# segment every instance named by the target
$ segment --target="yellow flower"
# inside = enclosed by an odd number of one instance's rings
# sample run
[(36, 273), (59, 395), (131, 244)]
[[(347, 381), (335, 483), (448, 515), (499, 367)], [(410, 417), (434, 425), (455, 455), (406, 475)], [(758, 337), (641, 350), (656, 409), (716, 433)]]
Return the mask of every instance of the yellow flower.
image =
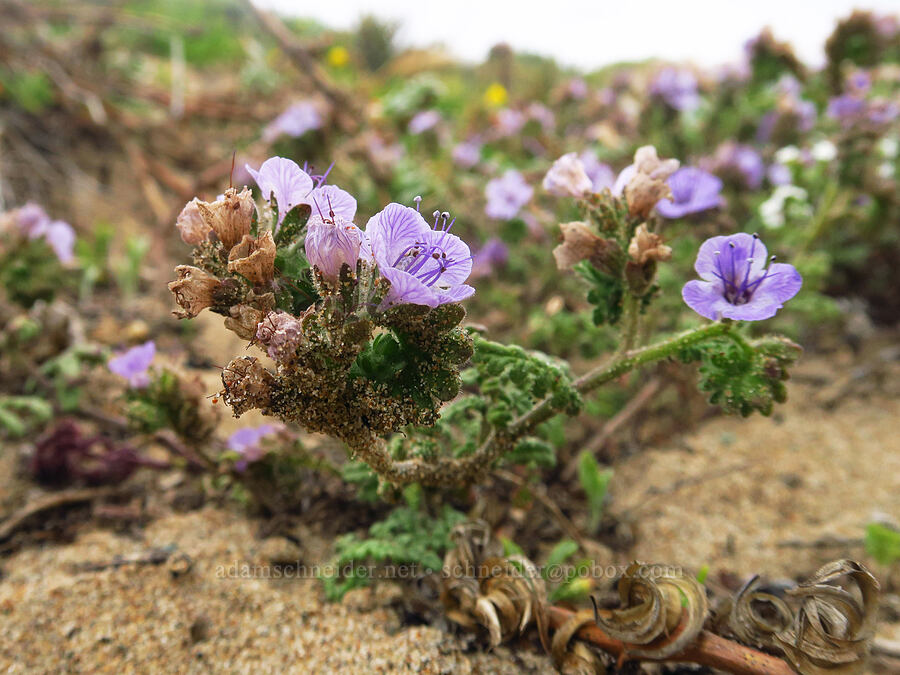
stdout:
[(484, 97), (485, 104), (491, 107), (498, 107), (502, 106), (507, 102), (508, 94), (506, 89), (502, 84), (494, 82), (485, 90)]
[(346, 47), (338, 45), (335, 45), (330, 48), (327, 53), (327, 60), (330, 66), (339, 68), (347, 65), (350, 59), (350, 54)]

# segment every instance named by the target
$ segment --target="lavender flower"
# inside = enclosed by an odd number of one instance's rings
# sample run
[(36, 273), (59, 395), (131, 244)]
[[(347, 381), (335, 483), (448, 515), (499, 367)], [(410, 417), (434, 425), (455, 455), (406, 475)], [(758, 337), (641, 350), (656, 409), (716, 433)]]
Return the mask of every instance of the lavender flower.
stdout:
[(497, 135), (502, 138), (517, 134), (524, 126), (527, 120), (524, 114), (520, 111), (509, 108), (505, 108), (497, 113), (495, 122)]
[(545, 190), (554, 196), (579, 198), (590, 192), (593, 186), (578, 155), (573, 152), (564, 155), (557, 159), (544, 177), (542, 185)]
[(499, 178), (495, 178), (487, 183), (485, 191), (487, 202), (485, 213), (491, 218), (508, 220), (516, 217), (520, 210), (533, 196), (533, 188), (527, 184), (521, 174), (513, 169), (509, 169)]
[(22, 233), (30, 239), (43, 238), (55, 253), (60, 262), (68, 264), (74, 257), (74, 246), (76, 237), (73, 228), (66, 222), (59, 220), (52, 221), (42, 207), (34, 203), (28, 202), (16, 212), (16, 225)]
[(460, 301), (471, 296), (475, 289), (465, 284), (473, 265), (469, 247), (458, 237), (450, 232), (454, 221), (449, 221), (449, 214), (435, 211), (433, 229), (416, 209), (392, 202), (367, 222), (366, 231), (374, 258), (381, 274), (392, 284), (383, 306), (407, 303), (435, 307), (442, 304)]
[(156, 348), (154, 341), (150, 340), (143, 344), (132, 348), (112, 359), (107, 364), (110, 371), (128, 379), (130, 388), (145, 388), (149, 383), (148, 369), (155, 356)]
[(544, 104), (538, 102), (534, 102), (528, 105), (527, 112), (529, 119), (537, 121), (541, 126), (542, 130), (546, 133), (552, 133), (556, 124), (555, 114)]
[(765, 173), (765, 164), (759, 153), (750, 146), (731, 142), (727, 142), (718, 148), (709, 165), (711, 170), (722, 175), (724, 171), (730, 175), (737, 174), (748, 188), (757, 189), (761, 186)]
[(313, 214), (326, 215), (331, 213), (351, 222), (356, 215), (357, 202), (354, 197), (337, 186), (331, 185), (322, 185), (312, 190), (308, 196), (305, 203), (310, 204)]
[(316, 105), (310, 101), (302, 101), (291, 105), (284, 111), (264, 129), (262, 136), (263, 142), (272, 142), (280, 136), (285, 135), (295, 138), (299, 138), (309, 131), (319, 129), (322, 125), (322, 120)]
[(462, 168), (472, 168), (480, 162), (482, 145), (480, 141), (476, 138), (472, 138), (456, 145), (452, 152), (452, 158), (455, 163)]
[(684, 301), (697, 313), (711, 320), (727, 319), (754, 321), (770, 318), (790, 299), (796, 295), (802, 284), (802, 277), (792, 265), (774, 262), (775, 256), (769, 259), (766, 248), (755, 234), (738, 233), (734, 235), (712, 237), (701, 245), (694, 267), (702, 280), (692, 280), (685, 285), (682, 292)]
[(720, 206), (723, 202), (723, 198), (719, 194), (722, 188), (722, 181), (717, 177), (696, 167), (682, 167), (671, 175), (667, 180), (673, 199), (662, 199), (655, 205), (659, 214), (666, 218), (678, 218)]
[(616, 175), (612, 168), (608, 165), (599, 161), (593, 151), (589, 150), (585, 150), (579, 156), (585, 171), (592, 183), (592, 192), (598, 193), (605, 189), (611, 189), (615, 183)]
[(360, 257), (370, 257), (366, 235), (351, 221), (332, 211), (325, 217), (315, 212), (308, 220), (305, 247), (307, 257), (310, 263), (321, 272), (323, 276), (332, 281), (336, 281), (344, 264), (348, 265), (355, 272)]
[(475, 279), (485, 277), (490, 275), (495, 268), (505, 266), (508, 260), (509, 254), (509, 250), (506, 244), (498, 238), (494, 237), (486, 242), (473, 256), (474, 260), (472, 269), (469, 279)]
[(245, 471), (248, 465), (261, 459), (265, 454), (260, 445), (260, 441), (265, 437), (279, 431), (280, 426), (265, 424), (255, 428), (251, 427), (240, 429), (232, 434), (227, 441), (227, 447), (241, 456), (235, 463), (234, 469), (240, 472)]
[(415, 135), (419, 135), (435, 127), (442, 119), (440, 114), (435, 110), (425, 110), (417, 113), (413, 116), (408, 125), (408, 133)]
[(678, 111), (689, 111), (699, 107), (700, 100), (697, 89), (698, 85), (697, 80), (693, 73), (688, 70), (672, 67), (665, 67), (657, 73), (650, 86), (650, 93), (662, 99), (670, 106)]
[(586, 82), (582, 78), (576, 77), (568, 82), (565, 89), (567, 95), (576, 100), (583, 100), (587, 95), (589, 90)]
[(277, 203), (278, 211), (277, 225), (280, 226), (286, 214), (293, 208), (301, 204), (309, 204), (308, 198), (313, 189), (314, 185), (312, 178), (292, 160), (280, 157), (272, 157), (264, 162), (258, 171), (246, 164), (246, 169), (254, 179), (259, 187), (264, 198), (270, 200), (274, 197)]
[(777, 162), (770, 165), (767, 171), (767, 175), (769, 182), (773, 185), (778, 186), (790, 184), (793, 179), (790, 168), (783, 164)]

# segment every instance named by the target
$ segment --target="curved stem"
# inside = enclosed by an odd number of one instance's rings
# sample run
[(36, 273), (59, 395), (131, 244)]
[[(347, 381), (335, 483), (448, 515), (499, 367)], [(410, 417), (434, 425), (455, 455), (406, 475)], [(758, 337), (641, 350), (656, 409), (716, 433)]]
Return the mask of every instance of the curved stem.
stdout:
[[(539, 424), (551, 418), (559, 412), (554, 406), (552, 397), (548, 396), (537, 403), (527, 412), (513, 421), (503, 430), (492, 430), (479, 448), (470, 455), (458, 458), (444, 457), (432, 462), (424, 462), (418, 459), (396, 461), (391, 457), (384, 441), (360, 430), (343, 438), (353, 451), (384, 479), (392, 483), (401, 485), (416, 482), (431, 486), (462, 486), (477, 478), (497, 459), (512, 449), (517, 441)], [(602, 385), (644, 365), (671, 357), (684, 348), (700, 343), (710, 338), (728, 334), (733, 324), (729, 322), (715, 322), (689, 330), (654, 344), (615, 355), (608, 362), (585, 374), (575, 381), (574, 386), (580, 393), (587, 394)]]

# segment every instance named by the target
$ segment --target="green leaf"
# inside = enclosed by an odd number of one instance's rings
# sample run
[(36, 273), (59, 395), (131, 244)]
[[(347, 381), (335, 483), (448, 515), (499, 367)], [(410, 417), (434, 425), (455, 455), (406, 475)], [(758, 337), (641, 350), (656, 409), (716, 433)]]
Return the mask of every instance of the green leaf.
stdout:
[(578, 464), (578, 474), (580, 483), (587, 496), (590, 512), (589, 529), (593, 532), (599, 525), (602, 517), (608, 490), (608, 486), (613, 474), (612, 470), (601, 470), (599, 465), (593, 455), (589, 451), (584, 451), (579, 455)]
[(890, 566), (900, 560), (900, 531), (882, 523), (873, 522), (866, 526), (865, 541), (865, 548), (867, 553), (881, 565)]

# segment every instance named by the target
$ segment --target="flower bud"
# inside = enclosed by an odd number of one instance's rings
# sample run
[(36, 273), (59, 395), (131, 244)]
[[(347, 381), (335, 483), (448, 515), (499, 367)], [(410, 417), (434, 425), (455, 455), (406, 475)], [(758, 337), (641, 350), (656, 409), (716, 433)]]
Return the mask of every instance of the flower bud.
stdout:
[(197, 206), (206, 225), (213, 230), (228, 251), (242, 240), (243, 236), (250, 233), (252, 218), (255, 207), (250, 189), (244, 188), (239, 194), (236, 188), (229, 188), (225, 193), (222, 199), (211, 203), (198, 201)]
[(313, 214), (307, 224), (307, 233), (305, 243), (306, 254), (309, 261), (326, 278), (333, 281), (339, 277), (342, 266), (346, 264), (355, 272), (365, 235), (352, 222), (336, 214), (327, 220), (318, 214)]
[(593, 185), (585, 170), (584, 166), (576, 153), (572, 152), (564, 155), (557, 159), (545, 176), (542, 184), (545, 190), (553, 195), (563, 197), (573, 197), (578, 198), (591, 191)]
[(244, 236), (240, 243), (233, 247), (229, 253), (228, 272), (240, 274), (255, 285), (262, 285), (272, 281), (274, 274), (274, 264), (276, 253), (276, 247), (271, 232), (267, 231), (258, 237), (253, 237), (249, 234)]
[(196, 246), (206, 240), (211, 228), (205, 222), (198, 206), (199, 200), (195, 198), (186, 204), (177, 218), (176, 225), (180, 233), (182, 240), (187, 244)]

